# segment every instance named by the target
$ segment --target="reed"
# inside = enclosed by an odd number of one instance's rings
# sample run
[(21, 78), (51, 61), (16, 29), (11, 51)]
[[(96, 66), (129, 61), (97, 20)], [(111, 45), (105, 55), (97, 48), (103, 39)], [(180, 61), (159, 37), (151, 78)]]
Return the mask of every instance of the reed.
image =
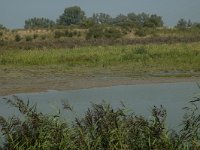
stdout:
[[(192, 102), (191, 107), (186, 107), (186, 113), (183, 119), (181, 131), (175, 131), (169, 130), (166, 126), (165, 120), (167, 115), (166, 109), (162, 106), (152, 108), (152, 115), (151, 119), (147, 119), (141, 116), (134, 115), (133, 113), (127, 113), (126, 108), (124, 105), (120, 108), (114, 109), (110, 105), (105, 103), (101, 104), (93, 104), (81, 119), (76, 118), (72, 125), (64, 120), (61, 114), (47, 115), (37, 112), (36, 107), (25, 103), (17, 97), (14, 97), (14, 100), (6, 99), (11, 106), (18, 108), (23, 117), (21, 119), (14, 116), (9, 119), (7, 119), (1, 116), (0, 121), (1, 131), (5, 140), (2, 147), (0, 149), (17, 150), (25, 150), (29, 149), (33, 150), (44, 149), (72, 149), (76, 150), (80, 149), (95, 150), (99, 149), (112, 150), (127, 150), (150, 149), (154, 150), (158, 149), (167, 150), (198, 150), (200, 147), (200, 116), (199, 109), (195, 103), (199, 102), (199, 98)], [(72, 111), (70, 105), (64, 102), (63, 107), (66, 111)]]

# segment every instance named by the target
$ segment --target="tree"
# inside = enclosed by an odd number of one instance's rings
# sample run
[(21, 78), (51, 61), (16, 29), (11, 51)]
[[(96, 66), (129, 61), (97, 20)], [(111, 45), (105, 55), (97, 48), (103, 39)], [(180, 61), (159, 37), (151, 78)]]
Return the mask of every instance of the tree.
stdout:
[(158, 15), (154, 14), (152, 15), (148, 18), (146, 18), (145, 22), (144, 20), (144, 25), (142, 26), (149, 27), (162, 27), (163, 25), (164, 24), (161, 16), (156, 16)]
[(0, 30), (3, 30), (7, 28), (1, 24), (0, 25)]
[(178, 20), (176, 27), (177, 28), (183, 29), (188, 27), (187, 26), (188, 23), (185, 19), (181, 18), (182, 19)]
[(25, 24), (24, 28), (27, 29), (43, 28), (49, 28), (54, 26), (55, 24), (55, 22), (47, 18), (38, 18), (34, 17), (36, 18), (30, 18), (32, 19), (25, 20)]
[(85, 12), (82, 10), (81, 9), (79, 6), (72, 6), (74, 7), (65, 8), (64, 12), (59, 18), (57, 21), (58, 24), (60, 25), (64, 25), (64, 26), (68, 25), (79, 24), (83, 22), (86, 17), (85, 16)]
[(121, 26), (126, 27), (130, 25), (130, 22), (127, 16), (122, 14), (119, 14), (118, 16), (113, 19), (113, 24), (115, 24)]
[(189, 19), (187, 23), (187, 27), (192, 27), (193, 24), (191, 20)]
[(127, 14), (127, 16), (130, 21), (132, 25), (133, 26), (137, 26), (137, 15), (136, 14), (132, 12), (132, 13)]
[(137, 25), (140, 27), (144, 27), (144, 25), (147, 21), (149, 19), (149, 15), (145, 13), (141, 13), (137, 15)]
[(192, 27), (199, 28), (200, 30), (200, 23), (198, 22), (196, 22), (192, 24)]
[(105, 13), (94, 13), (92, 17), (92, 19), (93, 19), (95, 23), (100, 24), (107, 24), (111, 23), (112, 19), (110, 15)]

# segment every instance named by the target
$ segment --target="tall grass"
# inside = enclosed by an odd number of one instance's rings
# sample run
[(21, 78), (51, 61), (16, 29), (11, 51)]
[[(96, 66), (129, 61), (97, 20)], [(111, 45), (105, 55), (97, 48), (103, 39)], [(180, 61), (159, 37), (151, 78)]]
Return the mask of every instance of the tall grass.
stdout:
[[(199, 107), (198, 109), (193, 101), (192, 107), (186, 107), (186, 113), (182, 125), (182, 129), (176, 132), (174, 131), (168, 130), (165, 124), (166, 115), (167, 115), (165, 108), (162, 106), (152, 108), (152, 116), (150, 120), (144, 118), (144, 117), (126, 113), (126, 108), (123, 106), (122, 108), (114, 109), (109, 105), (104, 103), (100, 105), (94, 104), (88, 110), (82, 119), (75, 119), (73, 125), (69, 125), (69, 123), (60, 118), (60, 114), (50, 116), (37, 112), (35, 106), (29, 106), (29, 103), (25, 104), (22, 100), (17, 97), (13, 100), (8, 100), (8, 103), (19, 109), (24, 118), (18, 118), (14, 116), (9, 119), (5, 119), (1, 115), (0, 120), (1, 132), (3, 133), (5, 140), (1, 149), (16, 150), (21, 149), (19, 150), (58, 149), (66, 150), (69, 149), (80, 149), (95, 150), (99, 149), (112, 150), (127, 150), (150, 149), (154, 150), (158, 149), (163, 150), (196, 150), (200, 149), (200, 118)], [(66, 111), (71, 111), (70, 105), (64, 102), (63, 107)], [(198, 103), (199, 99), (196, 100)]]
[(146, 45), (124, 46), (101, 46), (87, 47), (68, 49), (31, 50), (16, 50), (0, 51), (0, 66), (32, 66), (46, 66), (57, 65), (66, 67), (66, 65), (68, 69), (74, 69), (82, 67), (85, 68), (93, 68), (100, 69), (105, 68), (133, 72), (137, 73), (142, 72), (181, 71), (192, 71), (196, 72), (200, 71), (200, 43), (199, 42), (195, 43), (191, 43), (183, 44), (185, 43), (175, 44), (152, 44)]

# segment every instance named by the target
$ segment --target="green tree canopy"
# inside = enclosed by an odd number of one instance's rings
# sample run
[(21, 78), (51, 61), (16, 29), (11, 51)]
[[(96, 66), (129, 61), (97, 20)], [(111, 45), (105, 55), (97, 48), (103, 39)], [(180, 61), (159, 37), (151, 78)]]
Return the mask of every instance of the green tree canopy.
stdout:
[(72, 6), (74, 7), (65, 8), (64, 12), (59, 18), (57, 21), (58, 24), (61, 25), (67, 25), (78, 24), (82, 23), (85, 18), (86, 18), (85, 16), (85, 12), (78, 6)]
[(112, 18), (109, 14), (103, 13), (94, 13), (92, 17), (92, 19), (93, 19), (95, 23), (100, 24), (107, 24), (111, 23), (112, 19)]
[(0, 30), (3, 30), (7, 28), (1, 24), (0, 25)]
[(162, 27), (164, 23), (161, 16), (158, 16), (155, 14), (151, 15), (150, 17), (146, 18), (145, 22), (144, 20), (144, 25), (142, 26), (149, 27)]
[(182, 28), (187, 28), (187, 21), (185, 19), (181, 18), (182, 19), (178, 20), (176, 27), (179, 28), (184, 29)]
[(54, 26), (55, 24), (55, 22), (47, 18), (38, 18), (34, 17), (36, 18), (30, 18), (32, 19), (25, 20), (25, 24), (24, 28), (27, 29), (43, 28), (49, 28)]

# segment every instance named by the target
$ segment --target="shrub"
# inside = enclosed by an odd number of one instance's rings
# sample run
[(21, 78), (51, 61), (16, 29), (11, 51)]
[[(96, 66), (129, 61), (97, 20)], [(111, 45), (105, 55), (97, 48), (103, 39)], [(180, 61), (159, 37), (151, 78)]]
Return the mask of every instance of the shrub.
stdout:
[(32, 41), (33, 39), (33, 37), (29, 35), (25, 37), (26, 41), (29, 42), (27, 41)]
[(86, 39), (98, 39), (103, 38), (114, 39), (121, 38), (123, 35), (120, 30), (116, 29), (118, 28), (111, 27), (113, 28), (105, 27), (104, 27), (100, 25), (96, 25), (96, 26), (91, 27), (87, 33), (86, 35)]
[(106, 29), (104, 32), (104, 34), (106, 38), (110, 38), (115, 39), (123, 37), (122, 36), (122, 35), (121, 31), (116, 29), (117, 28), (108, 28), (110, 29)]
[(18, 33), (15, 37), (15, 41), (17, 42), (21, 41), (22, 38), (21, 37)]
[(3, 35), (3, 31), (0, 31), (0, 37), (4, 36)]
[(143, 37), (147, 35), (146, 30), (142, 28), (140, 29), (139, 29), (135, 32), (135, 36), (136, 35), (140, 37)]
[(42, 35), (41, 38), (43, 40), (44, 40), (48, 37), (46, 35)]
[(95, 39), (99, 38), (103, 38), (103, 27), (98, 25), (96, 25), (90, 28), (89, 29), (89, 30), (86, 35), (86, 39), (90, 39), (94, 38)]
[(33, 37), (33, 39), (37, 39), (38, 38), (38, 34), (34, 34)]
[(56, 38), (60, 38), (64, 36), (64, 33), (60, 31), (55, 31), (54, 36)]

